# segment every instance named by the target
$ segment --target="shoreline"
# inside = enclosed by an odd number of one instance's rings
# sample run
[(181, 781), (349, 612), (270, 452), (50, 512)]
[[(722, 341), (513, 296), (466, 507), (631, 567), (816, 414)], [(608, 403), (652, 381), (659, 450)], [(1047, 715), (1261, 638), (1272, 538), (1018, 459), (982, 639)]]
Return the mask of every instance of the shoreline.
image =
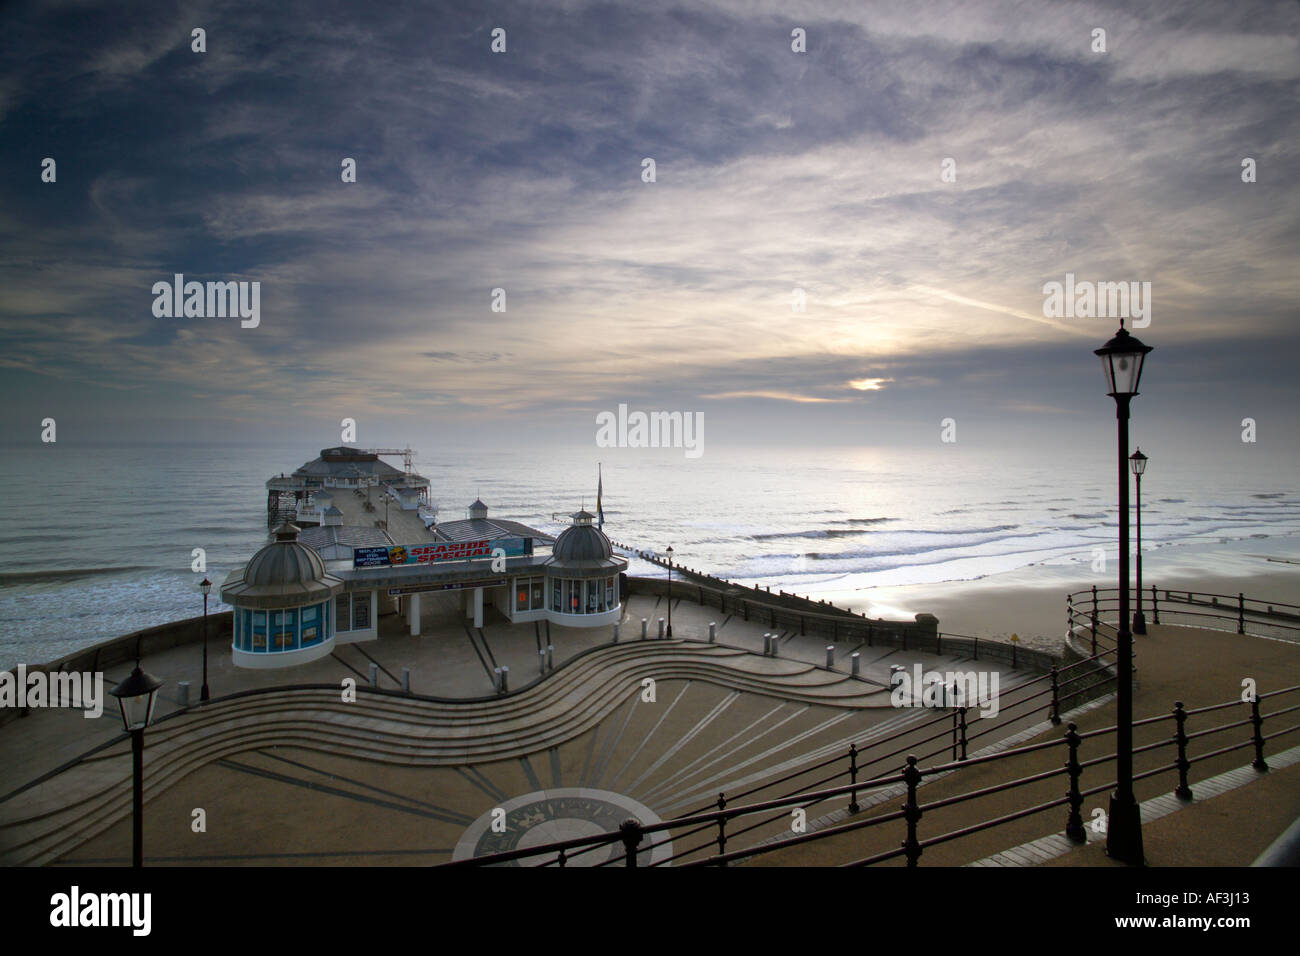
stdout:
[[(1104, 572), (1093, 573), (1087, 564), (1056, 565), (1038, 564), (971, 580), (818, 591), (816, 595), (870, 616), (894, 616), (923, 610), (939, 618), (940, 631), (1006, 640), (1015, 632), (1028, 647), (1057, 647), (1065, 636), (1067, 595), (1072, 592), (1117, 586), (1117, 567), (1112, 559)], [(1143, 552), (1143, 588), (1148, 596), (1152, 586), (1234, 595), (1242, 591), (1249, 598), (1300, 604), (1300, 539), (1290, 537), (1171, 545)]]

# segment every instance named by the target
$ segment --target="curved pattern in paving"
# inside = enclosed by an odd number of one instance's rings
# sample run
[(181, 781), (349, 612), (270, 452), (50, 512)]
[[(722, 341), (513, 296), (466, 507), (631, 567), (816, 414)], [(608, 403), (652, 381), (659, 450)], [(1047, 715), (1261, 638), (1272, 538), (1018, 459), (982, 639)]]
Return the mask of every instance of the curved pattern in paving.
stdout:
[[(517, 795), (565, 787), (615, 790), (667, 819), (715, 801), (718, 791), (750, 789), (819, 759), (843, 755), (850, 744), (890, 739), (930, 713), (891, 710), (885, 688), (795, 660), (766, 658), (730, 648), (682, 641), (607, 646), (578, 658), (523, 694), (470, 704), (363, 693), (356, 703), (344, 704), (336, 692), (315, 690), (246, 697), (191, 711), (150, 731), (146, 756), (146, 827), (176, 828), (172, 838), (147, 833), (147, 852), (178, 861), (303, 860), (319, 862), (364, 854), (374, 862), (445, 862), (471, 822)], [(120, 851), (120, 832), (129, 831), (130, 791), (128, 747), (120, 744), (0, 806), (0, 845), (5, 863), (112, 861)], [(190, 807), (218, 805), (239, 825), (211, 831), (198, 848), (188, 829)], [(297, 816), (265, 811), (286, 801), (288, 787)], [(336, 823), (352, 835), (330, 844), (330, 826)], [(643, 699), (643, 679), (656, 681), (655, 700)], [(266, 847), (259, 858), (249, 846)]]

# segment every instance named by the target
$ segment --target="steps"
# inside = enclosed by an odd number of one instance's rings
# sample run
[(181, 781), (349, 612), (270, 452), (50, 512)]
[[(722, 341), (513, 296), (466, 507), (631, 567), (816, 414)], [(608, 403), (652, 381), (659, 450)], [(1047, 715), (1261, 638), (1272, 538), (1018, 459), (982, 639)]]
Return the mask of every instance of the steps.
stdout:
[[(582, 735), (640, 689), (642, 680), (699, 680), (730, 689), (791, 701), (841, 708), (889, 707), (889, 695), (883, 688), (797, 660), (766, 658), (734, 648), (683, 641), (635, 641), (601, 648), (578, 658), (520, 694), (476, 702), (442, 702), (361, 692), (355, 703), (344, 703), (335, 690), (292, 690), (214, 703), (159, 724), (146, 735), (144, 790), (146, 801), (212, 761), (240, 752), (271, 746), (282, 746), (406, 766), (459, 766), (525, 756)], [(0, 804), (0, 863), (15, 865), (48, 863), (107, 829), (131, 813), (130, 742), (122, 741), (50, 780)]]

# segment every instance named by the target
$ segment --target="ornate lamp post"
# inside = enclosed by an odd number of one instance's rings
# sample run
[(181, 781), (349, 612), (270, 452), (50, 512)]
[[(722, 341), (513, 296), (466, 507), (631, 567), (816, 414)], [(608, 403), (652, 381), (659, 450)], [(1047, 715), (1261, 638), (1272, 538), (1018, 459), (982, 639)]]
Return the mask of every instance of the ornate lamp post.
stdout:
[(1132, 865), (1141, 865), (1144, 860), (1139, 807), (1133, 789), (1133, 643), (1129, 614), (1129, 563), (1128, 426), (1130, 401), (1136, 395), (1145, 357), (1152, 350), (1134, 337), (1123, 327), (1123, 319), (1115, 336), (1094, 353), (1101, 358), (1109, 395), (1115, 399), (1118, 425), (1119, 561), (1119, 617), (1117, 639), (1117, 787), (1110, 800), (1107, 836), (1107, 854), (1113, 858)]
[(668, 561), (669, 576), (668, 581), (668, 616), (666, 634), (666, 638), (672, 639), (672, 581), (673, 559), (673, 549), (670, 545), (666, 550)]
[(1145, 617), (1142, 608), (1143, 600), (1141, 538), (1141, 499), (1140, 495), (1141, 481), (1148, 459), (1138, 448), (1129, 458), (1136, 483), (1136, 499), (1135, 503), (1136, 521), (1136, 608), (1133, 618), (1132, 630), (1134, 634), (1143, 635), (1147, 634)]
[(141, 670), (137, 660), (136, 667), (128, 677), (109, 692), (118, 700), (125, 730), (132, 735), (133, 766), (133, 867), (142, 868), (143, 800), (142, 796), (144, 729), (152, 720), (156, 692), (164, 682)]
[(203, 595), (204, 607), (203, 634), (203, 672), (200, 696), (201, 703), (210, 700), (210, 695), (207, 676), (208, 669), (207, 646), (207, 629), (208, 597), (213, 583), (205, 577), (199, 586)]

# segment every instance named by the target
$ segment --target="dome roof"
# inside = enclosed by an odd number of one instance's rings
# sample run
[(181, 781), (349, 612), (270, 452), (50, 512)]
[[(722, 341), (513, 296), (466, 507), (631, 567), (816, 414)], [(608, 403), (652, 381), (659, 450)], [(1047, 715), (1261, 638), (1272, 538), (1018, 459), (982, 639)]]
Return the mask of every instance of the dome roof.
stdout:
[(589, 524), (572, 526), (561, 533), (555, 541), (552, 551), (555, 558), (562, 561), (599, 561), (610, 558), (613, 553), (611, 543), (601, 530)]
[(276, 540), (260, 549), (249, 561), (241, 573), (235, 572), (222, 589), (222, 601), (244, 607), (283, 607), (322, 601), (341, 590), (343, 581), (327, 572), (324, 562), (317, 552), (297, 540), (300, 528), (287, 522), (274, 530)]
[(576, 572), (580, 576), (626, 569), (626, 561), (614, 555), (611, 543), (603, 532), (592, 524), (593, 516), (583, 510), (573, 515), (573, 524), (557, 537), (552, 547), (552, 557), (546, 562), (547, 568), (568, 573)]

